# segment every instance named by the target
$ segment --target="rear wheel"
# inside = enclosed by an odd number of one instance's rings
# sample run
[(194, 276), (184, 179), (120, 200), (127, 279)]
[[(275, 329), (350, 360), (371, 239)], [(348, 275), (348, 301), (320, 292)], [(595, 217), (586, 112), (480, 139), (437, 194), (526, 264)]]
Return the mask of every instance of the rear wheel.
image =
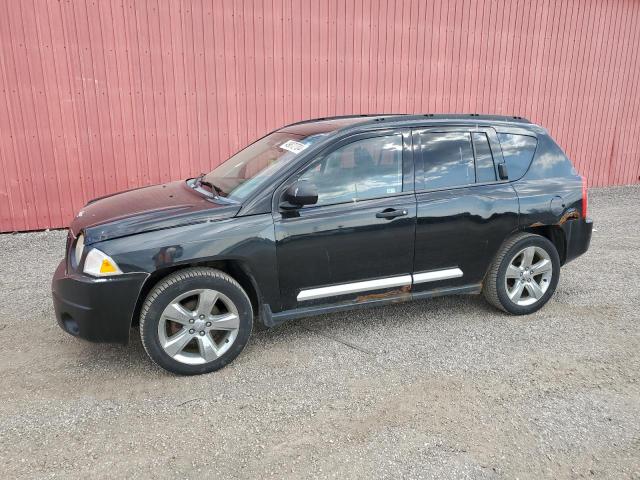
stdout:
[(485, 280), (483, 293), (488, 302), (500, 309), (509, 313), (519, 315), (532, 313), (543, 307), (555, 291), (560, 276), (560, 262), (558, 253), (554, 245), (547, 239), (541, 236), (527, 233), (522, 233), (514, 236), (505, 243), (497, 254)]
[(176, 272), (160, 282), (149, 294), (141, 310), (140, 323), (140, 332), (144, 348), (152, 360), (162, 367), (174, 373), (188, 375), (205, 373), (217, 370), (228, 364), (242, 351), (250, 336), (253, 318), (250, 300), (239, 284), (230, 276), (220, 271), (208, 268), (192, 268)]

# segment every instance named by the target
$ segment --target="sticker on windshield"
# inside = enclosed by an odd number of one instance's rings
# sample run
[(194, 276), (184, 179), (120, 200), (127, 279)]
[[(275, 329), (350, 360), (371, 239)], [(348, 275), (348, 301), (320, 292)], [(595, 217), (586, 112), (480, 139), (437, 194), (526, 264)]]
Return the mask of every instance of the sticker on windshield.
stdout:
[(305, 145), (299, 142), (293, 140), (289, 140), (281, 145), (280, 144), (280, 148), (291, 152), (297, 154), (307, 148), (307, 145)]

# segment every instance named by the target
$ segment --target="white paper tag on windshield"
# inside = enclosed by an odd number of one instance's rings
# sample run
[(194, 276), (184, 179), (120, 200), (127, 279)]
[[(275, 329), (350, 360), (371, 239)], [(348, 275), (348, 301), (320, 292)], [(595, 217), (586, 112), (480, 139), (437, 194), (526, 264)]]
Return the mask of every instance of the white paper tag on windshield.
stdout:
[(292, 140), (290, 140), (280, 145), (280, 148), (284, 149), (293, 153), (297, 154), (307, 148), (307, 145), (305, 145), (299, 142)]

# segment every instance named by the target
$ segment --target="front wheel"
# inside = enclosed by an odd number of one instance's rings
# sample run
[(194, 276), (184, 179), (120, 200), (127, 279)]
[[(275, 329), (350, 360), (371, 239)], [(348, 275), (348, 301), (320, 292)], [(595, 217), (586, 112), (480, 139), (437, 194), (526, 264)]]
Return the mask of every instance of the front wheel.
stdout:
[(538, 310), (544, 306), (553, 294), (559, 281), (560, 269), (560, 262), (558, 253), (554, 245), (549, 240), (542, 236), (526, 233), (520, 233), (511, 238), (502, 246), (488, 272), (484, 282), (483, 293), (489, 303), (506, 312), (518, 315), (529, 314)]
[(150, 358), (156, 363), (170, 372), (185, 375), (207, 373), (220, 369), (236, 358), (248, 342), (253, 324), (253, 314), (250, 300), (240, 285), (231, 277), (223, 272), (209, 268), (190, 268), (173, 273), (157, 284), (148, 295), (143, 305), (140, 316), (140, 332), (143, 345)]

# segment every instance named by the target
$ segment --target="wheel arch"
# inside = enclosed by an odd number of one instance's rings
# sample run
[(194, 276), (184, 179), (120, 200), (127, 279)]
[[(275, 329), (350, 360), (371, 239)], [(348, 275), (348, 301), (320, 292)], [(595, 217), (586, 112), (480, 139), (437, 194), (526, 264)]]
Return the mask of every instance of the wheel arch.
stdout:
[(562, 266), (566, 262), (567, 246), (567, 241), (565, 231), (558, 225), (538, 225), (525, 228), (523, 231), (529, 233), (540, 235), (548, 239), (555, 247), (560, 258), (560, 263)]
[(188, 268), (197, 267), (206, 267), (216, 269), (228, 274), (238, 282), (248, 295), (253, 309), (254, 317), (258, 316), (259, 308), (262, 298), (259, 287), (248, 265), (240, 259), (217, 259), (213, 260), (206, 260), (177, 265), (172, 266), (156, 270), (149, 275), (142, 286), (138, 296), (132, 316), (131, 323), (134, 326), (139, 324), (139, 318), (143, 303), (151, 290), (163, 279), (174, 272)]

